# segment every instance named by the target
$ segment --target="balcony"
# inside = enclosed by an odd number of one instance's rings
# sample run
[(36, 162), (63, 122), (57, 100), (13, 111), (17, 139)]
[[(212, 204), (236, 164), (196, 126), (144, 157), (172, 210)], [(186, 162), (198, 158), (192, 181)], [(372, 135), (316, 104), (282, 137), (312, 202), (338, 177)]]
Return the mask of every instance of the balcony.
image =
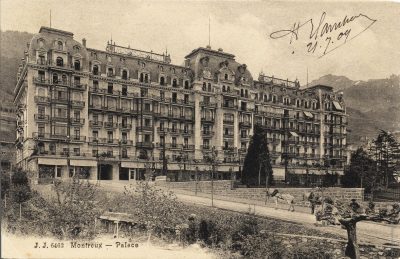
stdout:
[(63, 104), (68, 104), (68, 100), (67, 96), (55, 96), (52, 100), (53, 102)]
[(99, 121), (94, 121), (90, 120), (89, 122), (89, 126), (93, 128), (101, 128), (103, 126), (103, 122)]
[(201, 122), (204, 123), (214, 123), (214, 117), (208, 116), (202, 116), (201, 118)]
[(153, 127), (151, 126), (138, 126), (137, 128), (136, 126), (136, 131), (140, 132), (145, 131), (153, 131)]
[(132, 129), (132, 125), (127, 123), (119, 123), (119, 128), (123, 130), (131, 130)]
[(57, 115), (53, 115), (55, 116), (52, 116), (51, 120), (53, 121), (62, 122), (68, 122), (69, 120), (69, 118), (67, 117)]
[(86, 136), (80, 136), (74, 135), (70, 137), (70, 142), (75, 143), (75, 142), (80, 143), (82, 143), (86, 141)]
[(49, 120), (49, 115), (40, 114), (36, 114), (35, 113), (34, 118), (36, 121), (44, 122), (48, 122)]
[(170, 134), (173, 135), (177, 135), (181, 133), (180, 129), (174, 128), (170, 128), (172, 129), (169, 129)]
[(133, 145), (133, 141), (131, 140), (123, 139), (120, 141), (121, 145)]
[(223, 137), (226, 138), (233, 138), (234, 137), (234, 133), (232, 132), (227, 132), (229, 133), (224, 132)]
[(71, 118), (71, 119), (70, 121), (72, 125), (83, 125), (85, 123), (85, 119), (75, 118)]
[(33, 81), (35, 84), (48, 85), (50, 84), (50, 80), (40, 77), (33, 77)]
[(72, 107), (74, 107), (81, 108), (85, 106), (85, 102), (83, 101), (71, 100), (70, 102)]
[(221, 106), (224, 108), (236, 109), (239, 107), (235, 104), (231, 103), (225, 103)]
[(224, 146), (223, 149), (225, 151), (233, 152), (237, 149), (233, 146)]
[(193, 134), (193, 130), (185, 129), (183, 129), (182, 132), (183, 135), (192, 135)]
[(71, 85), (71, 89), (82, 91), (86, 91), (87, 87), (87, 84), (86, 84), (75, 83)]
[(224, 124), (233, 125), (234, 123), (234, 119), (228, 119), (224, 118), (223, 121)]
[(49, 97), (41, 96), (35, 96), (34, 99), (36, 103), (43, 104), (48, 104), (50, 103), (50, 99)]
[(200, 106), (213, 108), (217, 108), (217, 103), (209, 102), (200, 102)]
[(118, 124), (113, 122), (107, 122), (109, 121), (103, 123), (104, 128), (113, 129), (118, 127)]
[(185, 145), (184, 143), (183, 148), (183, 150), (188, 151), (194, 151), (195, 147), (194, 145)]
[(65, 135), (57, 134), (44, 133), (38, 132), (33, 132), (32, 137), (37, 139), (40, 140), (64, 140), (64, 142), (67, 138), (66, 133)]
[(244, 121), (239, 123), (239, 127), (244, 128), (250, 128), (251, 126), (251, 122), (249, 121)]
[(136, 145), (136, 147), (141, 148), (147, 148), (152, 149), (153, 147), (153, 143), (151, 142), (137, 142)]
[(158, 133), (160, 133), (164, 134), (168, 133), (169, 129), (167, 128), (162, 128), (158, 127), (157, 130)]
[(171, 143), (170, 149), (173, 150), (181, 150), (182, 148), (182, 144)]
[(185, 114), (181, 116), (182, 119), (187, 120), (189, 121), (194, 120), (194, 115), (190, 114)]
[(212, 148), (208, 145), (202, 145), (201, 148), (203, 150), (209, 150)]
[(202, 136), (205, 137), (213, 137), (214, 133), (213, 131), (202, 131)]

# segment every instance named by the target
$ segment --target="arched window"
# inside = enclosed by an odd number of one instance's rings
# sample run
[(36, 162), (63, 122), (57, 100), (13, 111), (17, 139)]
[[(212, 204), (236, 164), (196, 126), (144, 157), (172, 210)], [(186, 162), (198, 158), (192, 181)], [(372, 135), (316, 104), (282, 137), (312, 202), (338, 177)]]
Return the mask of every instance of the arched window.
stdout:
[(99, 73), (99, 69), (98, 65), (94, 65), (93, 68), (93, 75), (98, 75)]
[(128, 74), (126, 70), (123, 70), (122, 73), (122, 79), (127, 80), (128, 76)]
[(61, 67), (65, 66), (63, 64), (63, 58), (59, 57), (57, 57), (56, 61), (56, 65)]
[(63, 48), (63, 43), (60, 41), (58, 41), (57, 46), (58, 50), (61, 50), (62, 52)]
[(74, 63), (74, 69), (76, 70), (80, 70), (80, 61), (79, 60), (75, 60)]
[(64, 74), (63, 76), (62, 74), (62, 82), (63, 84), (67, 84), (68, 83), (67, 78), (68, 77)]
[(227, 80), (228, 80), (228, 74), (225, 74), (224, 79)]
[(206, 83), (204, 81), (202, 89), (204, 91), (206, 91)]
[(125, 149), (124, 147), (122, 150), (122, 158), (128, 158), (127, 151), (126, 147)]
[(241, 94), (241, 97), (244, 97), (244, 90), (242, 89), (240, 90)]
[(164, 77), (160, 77), (160, 85), (164, 85), (165, 83), (165, 78)]
[(212, 92), (211, 83), (208, 83), (208, 91), (211, 92)]
[(143, 73), (140, 73), (140, 82), (143, 82), (144, 81), (144, 77)]
[(186, 80), (184, 84), (184, 88), (187, 89), (189, 89), (189, 81)]
[(53, 75), (53, 83), (58, 83), (58, 75), (59, 74), (55, 73)]
[(173, 79), (172, 84), (173, 87), (177, 87), (177, 80), (175, 79)]
[(112, 77), (113, 75), (113, 68), (108, 68), (108, 72), (107, 75), (108, 77)]
[(148, 83), (149, 79), (148, 81), (148, 74), (145, 74), (144, 81), (146, 83)]
[(225, 92), (226, 90), (226, 88), (224, 84), (222, 87), (222, 91)]
[(246, 88), (245, 93), (245, 97), (248, 98), (248, 90)]
[(227, 92), (230, 92), (230, 86), (227, 86)]

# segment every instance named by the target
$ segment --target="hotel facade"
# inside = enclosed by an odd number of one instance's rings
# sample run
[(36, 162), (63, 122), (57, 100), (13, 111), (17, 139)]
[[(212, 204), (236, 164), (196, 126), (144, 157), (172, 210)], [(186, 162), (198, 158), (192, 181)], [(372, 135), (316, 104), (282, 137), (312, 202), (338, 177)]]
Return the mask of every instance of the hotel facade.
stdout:
[(260, 125), (267, 132), (269, 151), (276, 181), (288, 179), (289, 175), (295, 175), (301, 183), (310, 177), (315, 181), (320, 181), (327, 175), (342, 175), (346, 157), (346, 134), (347, 114), (342, 94), (333, 92), (332, 87), (320, 85), (301, 89), (299, 82), (279, 79), (261, 74), (255, 80), (245, 64), (238, 63), (233, 55), (225, 52), (221, 49), (197, 48), (186, 56), (183, 65), (173, 65), (169, 54), (158, 54), (119, 46), (112, 42), (108, 42), (105, 51), (88, 48), (85, 39), (80, 42), (74, 40), (72, 33), (42, 26), (39, 33), (34, 36), (28, 46), (19, 69), (14, 101), (17, 111), (17, 165), (36, 173), (38, 178), (58, 177), (66, 178), (76, 174), (92, 180), (142, 180), (148, 172), (159, 175), (166, 171), (170, 180), (179, 180), (207, 179), (210, 166), (203, 158), (212, 150), (217, 163), (217, 179), (230, 179), (235, 174), (240, 177), (245, 156), (255, 125)]

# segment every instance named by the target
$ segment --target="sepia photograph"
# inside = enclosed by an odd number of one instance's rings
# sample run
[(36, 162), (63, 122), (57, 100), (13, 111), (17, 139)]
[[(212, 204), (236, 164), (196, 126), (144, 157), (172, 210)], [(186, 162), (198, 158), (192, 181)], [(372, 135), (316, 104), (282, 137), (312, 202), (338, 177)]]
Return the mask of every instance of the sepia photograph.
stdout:
[(268, 1), (234, 1), (44, 0), (1, 0), (0, 5), (0, 108), (1, 258), (84, 258), (253, 259), (400, 259), (400, 3), (393, 1), (298, 0)]

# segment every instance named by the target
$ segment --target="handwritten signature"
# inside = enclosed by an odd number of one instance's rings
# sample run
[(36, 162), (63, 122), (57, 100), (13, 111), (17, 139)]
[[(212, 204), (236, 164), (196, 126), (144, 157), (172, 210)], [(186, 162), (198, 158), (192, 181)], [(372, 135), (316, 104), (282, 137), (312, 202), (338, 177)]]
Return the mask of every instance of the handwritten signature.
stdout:
[[(332, 24), (325, 22), (326, 12), (323, 12), (321, 16), (318, 24), (315, 24), (312, 18), (303, 23), (297, 22), (294, 23), (292, 28), (283, 30), (276, 31), (270, 34), (270, 38), (277, 39), (290, 36), (290, 44), (291, 44), (299, 40), (300, 36), (300, 30), (305, 31), (306, 25), (310, 25), (310, 30), (307, 38), (306, 36), (306, 47), (308, 53), (318, 54), (320, 58), (331, 52), (355, 38), (372, 26), (377, 20), (371, 18), (366, 15), (361, 13), (357, 15), (349, 17), (347, 15), (341, 20)], [(352, 24), (357, 20), (360, 20), (365, 18), (369, 24), (368, 26), (361, 29), (352, 28)], [(322, 53), (318, 52), (321, 48)]]

